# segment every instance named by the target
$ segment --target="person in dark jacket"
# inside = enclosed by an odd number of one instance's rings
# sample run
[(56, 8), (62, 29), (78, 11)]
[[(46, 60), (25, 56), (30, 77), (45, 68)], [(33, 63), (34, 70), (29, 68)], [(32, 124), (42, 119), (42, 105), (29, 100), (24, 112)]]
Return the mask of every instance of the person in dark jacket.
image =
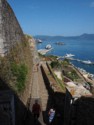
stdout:
[(37, 121), (40, 115), (41, 109), (39, 103), (38, 105), (38, 100), (35, 100), (35, 104), (33, 104), (32, 111), (34, 118), (34, 122), (38, 122)]

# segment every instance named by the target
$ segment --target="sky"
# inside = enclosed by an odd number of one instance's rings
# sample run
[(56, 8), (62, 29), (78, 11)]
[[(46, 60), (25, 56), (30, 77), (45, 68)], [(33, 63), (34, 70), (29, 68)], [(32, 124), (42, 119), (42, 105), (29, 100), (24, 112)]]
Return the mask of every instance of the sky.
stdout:
[(80, 35), (84, 33), (94, 34), (94, 0), (7, 0), (13, 9), (18, 20), (25, 34), (26, 33), (32, 35), (49, 35), (53, 36), (57, 35), (68, 36), (73, 36)]

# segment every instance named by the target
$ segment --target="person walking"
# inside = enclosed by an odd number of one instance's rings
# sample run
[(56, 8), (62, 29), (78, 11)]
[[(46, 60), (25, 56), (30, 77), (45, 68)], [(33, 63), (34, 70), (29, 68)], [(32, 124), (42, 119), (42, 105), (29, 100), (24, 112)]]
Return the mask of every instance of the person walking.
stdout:
[(34, 121), (36, 124), (40, 115), (41, 109), (39, 103), (38, 105), (38, 100), (35, 100), (35, 104), (33, 104), (32, 111), (32, 113), (34, 117)]

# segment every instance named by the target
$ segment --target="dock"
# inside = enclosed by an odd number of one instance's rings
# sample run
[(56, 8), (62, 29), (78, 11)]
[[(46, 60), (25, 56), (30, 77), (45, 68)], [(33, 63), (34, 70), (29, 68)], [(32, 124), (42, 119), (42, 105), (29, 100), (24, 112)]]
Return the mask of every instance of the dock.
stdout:
[(86, 63), (85, 64), (86, 61), (74, 58), (69, 58), (67, 59), (72, 60), (83, 63), (84, 64), (90, 65), (94, 65), (94, 62)]
[(39, 49), (38, 52), (39, 53), (42, 55), (44, 55), (51, 51), (53, 48), (49, 49)]
[(65, 58), (72, 61), (75, 61), (80, 62), (87, 65), (94, 65), (94, 62), (86, 63), (84, 62), (88, 62), (83, 60), (82, 60), (71, 57), (66, 58), (67, 57), (61, 56), (57, 56), (58, 61), (60, 59), (65, 59)]

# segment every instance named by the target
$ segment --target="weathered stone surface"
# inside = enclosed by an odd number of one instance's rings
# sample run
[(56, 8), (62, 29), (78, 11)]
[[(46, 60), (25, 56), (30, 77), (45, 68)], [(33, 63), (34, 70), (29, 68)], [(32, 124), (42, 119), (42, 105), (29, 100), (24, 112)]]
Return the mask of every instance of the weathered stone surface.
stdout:
[(12, 9), (9, 4), (8, 4), (6, 0), (0, 0), (0, 55), (4, 56), (5, 52), (6, 52), (16, 43), (23, 41), (24, 37), (23, 32), (17, 20), (17, 18), (16, 18), (14, 13)]
[[(7, 0), (0, 0), (0, 56), (4, 56), (6, 52), (10, 52), (8, 55), (3, 58), (0, 58), (4, 61), (0, 62), (0, 78), (5, 82), (1, 84), (1, 80), (0, 83), (0, 89), (3, 90), (7, 89), (12, 91), (15, 96), (15, 121), (16, 121), (15, 125), (23, 125), (25, 117), (26, 117), (27, 109), (26, 107), (27, 101), (30, 96), (29, 88), (31, 83), (31, 63), (32, 61), (31, 56), (31, 52), (27, 41), (24, 36), (23, 32), (12, 9), (8, 3), (7, 4)], [(17, 91), (15, 88), (17, 83), (15, 78), (16, 78), (11, 71), (11, 62), (15, 62), (15, 64), (17, 63), (18, 65), (24, 62), (28, 69), (28, 72), (26, 81), (24, 91), (21, 92), (23, 93), (17, 93)], [(10, 51), (14, 49), (16, 51)], [(16, 95), (15, 93), (14, 91), (16, 91)], [(11, 50), (9, 49), (12, 48)], [(24, 58), (21, 57), (23, 56)], [(15, 45), (16, 43), (16, 47)], [(20, 43), (22, 44), (19, 44)], [(6, 68), (7, 67), (9, 68)], [(0, 124), (1, 125), (1, 122)]]

